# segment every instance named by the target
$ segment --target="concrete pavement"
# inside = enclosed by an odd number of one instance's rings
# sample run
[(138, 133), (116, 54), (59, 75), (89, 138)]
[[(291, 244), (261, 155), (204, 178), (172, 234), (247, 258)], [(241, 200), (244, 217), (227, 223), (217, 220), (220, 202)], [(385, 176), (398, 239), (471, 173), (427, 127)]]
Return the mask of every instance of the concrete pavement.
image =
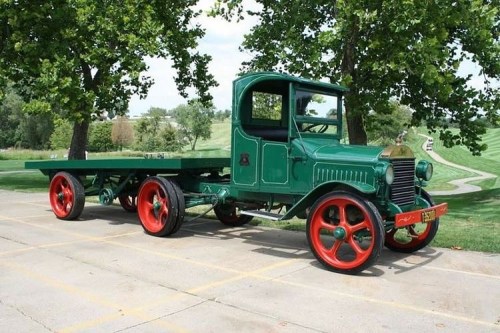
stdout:
[(384, 251), (377, 264), (360, 276), (341, 275), (324, 270), (310, 254), (304, 233), (293, 232), (255, 227), (228, 228), (213, 219), (185, 223), (179, 232), (170, 238), (157, 238), (145, 235), (135, 215), (126, 213), (118, 206), (102, 207), (88, 203), (79, 221), (58, 221), (50, 210), (47, 194), (0, 191), (0, 331), (6, 332), (318, 332), (500, 332), (500, 255), (432, 248), (410, 255), (405, 255)]

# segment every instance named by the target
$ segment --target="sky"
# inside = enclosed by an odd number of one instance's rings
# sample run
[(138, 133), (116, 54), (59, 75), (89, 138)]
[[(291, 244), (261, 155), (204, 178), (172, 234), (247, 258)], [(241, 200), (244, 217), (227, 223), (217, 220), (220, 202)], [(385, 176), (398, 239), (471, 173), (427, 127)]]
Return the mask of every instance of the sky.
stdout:
[[(209, 72), (214, 75), (219, 85), (210, 90), (213, 97), (216, 109), (220, 110), (231, 109), (232, 81), (236, 78), (243, 61), (251, 59), (250, 55), (239, 51), (239, 47), (243, 41), (244, 34), (248, 33), (257, 20), (251, 17), (239, 22), (228, 22), (220, 18), (212, 18), (204, 14), (198, 20), (206, 30), (206, 35), (200, 41), (197, 50), (212, 56), (212, 60), (209, 66)], [(168, 110), (187, 102), (179, 94), (173, 79), (176, 71), (171, 68), (172, 62), (165, 59), (149, 58), (145, 61), (149, 65), (149, 69), (145, 74), (153, 78), (155, 83), (150, 89), (147, 98), (142, 100), (133, 95), (129, 105), (130, 115), (139, 115), (148, 111), (149, 107), (160, 107)], [(201, 0), (199, 6), (203, 10), (208, 10), (214, 0)]]
[[(228, 22), (220, 18), (212, 18), (203, 13), (199, 19), (199, 23), (206, 29), (206, 35), (199, 42), (198, 51), (211, 55), (212, 59), (209, 65), (209, 72), (213, 74), (219, 85), (210, 90), (217, 110), (231, 109), (232, 81), (236, 78), (243, 61), (251, 59), (251, 54), (239, 51), (239, 47), (243, 41), (244, 34), (249, 33), (252, 26), (257, 23), (257, 18), (248, 16), (245, 20), (238, 22)], [(174, 80), (175, 72), (172, 68), (172, 62), (166, 59), (150, 58), (145, 60), (150, 69), (144, 74), (153, 78), (155, 83), (150, 89), (147, 97), (141, 100), (137, 95), (132, 97), (129, 106), (130, 116), (138, 116), (148, 111), (150, 107), (158, 107), (168, 109), (174, 108), (180, 104), (184, 104), (188, 101), (179, 95)], [(469, 83), (473, 87), (483, 87), (483, 79), (478, 76), (480, 66), (468, 61), (463, 63), (459, 69), (462, 76), (469, 73), (475, 75)], [(205, 11), (209, 9), (214, 0), (200, 0), (198, 7)], [(245, 0), (246, 3), (256, 9), (255, 3), (251, 0)]]

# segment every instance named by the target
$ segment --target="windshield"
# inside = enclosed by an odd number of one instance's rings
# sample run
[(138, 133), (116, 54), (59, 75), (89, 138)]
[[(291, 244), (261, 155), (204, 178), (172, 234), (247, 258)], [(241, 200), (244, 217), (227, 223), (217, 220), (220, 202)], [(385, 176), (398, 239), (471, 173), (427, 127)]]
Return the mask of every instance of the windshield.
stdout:
[(334, 95), (330, 95), (314, 92), (296, 90), (296, 120), (299, 131), (303, 133), (313, 133), (337, 135), (338, 133), (337, 128), (340, 123), (337, 118), (338, 117), (339, 97)]

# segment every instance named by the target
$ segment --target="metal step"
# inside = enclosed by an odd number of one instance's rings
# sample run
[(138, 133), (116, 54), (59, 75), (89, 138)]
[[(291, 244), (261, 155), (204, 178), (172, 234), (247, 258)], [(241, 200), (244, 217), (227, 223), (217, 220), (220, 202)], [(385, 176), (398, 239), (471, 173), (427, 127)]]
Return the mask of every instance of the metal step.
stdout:
[(253, 210), (249, 211), (240, 211), (240, 214), (245, 215), (253, 216), (271, 220), (276, 221), (280, 220), (284, 215), (282, 215), (265, 211)]

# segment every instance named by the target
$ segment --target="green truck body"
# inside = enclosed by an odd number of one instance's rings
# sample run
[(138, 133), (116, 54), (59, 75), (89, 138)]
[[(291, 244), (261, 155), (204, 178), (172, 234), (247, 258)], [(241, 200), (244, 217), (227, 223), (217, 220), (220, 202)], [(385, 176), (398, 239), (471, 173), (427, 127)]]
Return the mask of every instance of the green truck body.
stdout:
[(49, 194), (52, 208), (57, 218), (69, 220), (77, 218), (83, 210), (85, 196), (98, 195), (101, 203), (108, 206), (117, 198), (125, 210), (137, 213), (146, 233), (157, 236), (168, 236), (178, 231), (184, 221), (184, 209), (199, 205), (211, 205), (220, 221), (229, 226), (240, 226), (257, 217), (280, 221), (297, 217), (307, 219), (306, 232), (314, 256), (329, 270), (346, 273), (357, 273), (373, 265), (379, 256), (383, 246), (399, 252), (414, 252), (428, 245), (437, 232), (440, 216), (447, 212), (447, 204), (435, 205), (431, 197), (423, 188), (432, 175), (432, 164), (426, 161), (417, 162), (410, 148), (402, 144), (385, 147), (357, 146), (342, 144), (342, 100), (347, 88), (337, 85), (304, 79), (276, 73), (262, 72), (244, 75), (233, 82), (233, 100), (231, 138), (231, 158), (127, 159), (73, 161), (46, 161), (26, 162), (26, 168), (39, 169), (51, 179)]

